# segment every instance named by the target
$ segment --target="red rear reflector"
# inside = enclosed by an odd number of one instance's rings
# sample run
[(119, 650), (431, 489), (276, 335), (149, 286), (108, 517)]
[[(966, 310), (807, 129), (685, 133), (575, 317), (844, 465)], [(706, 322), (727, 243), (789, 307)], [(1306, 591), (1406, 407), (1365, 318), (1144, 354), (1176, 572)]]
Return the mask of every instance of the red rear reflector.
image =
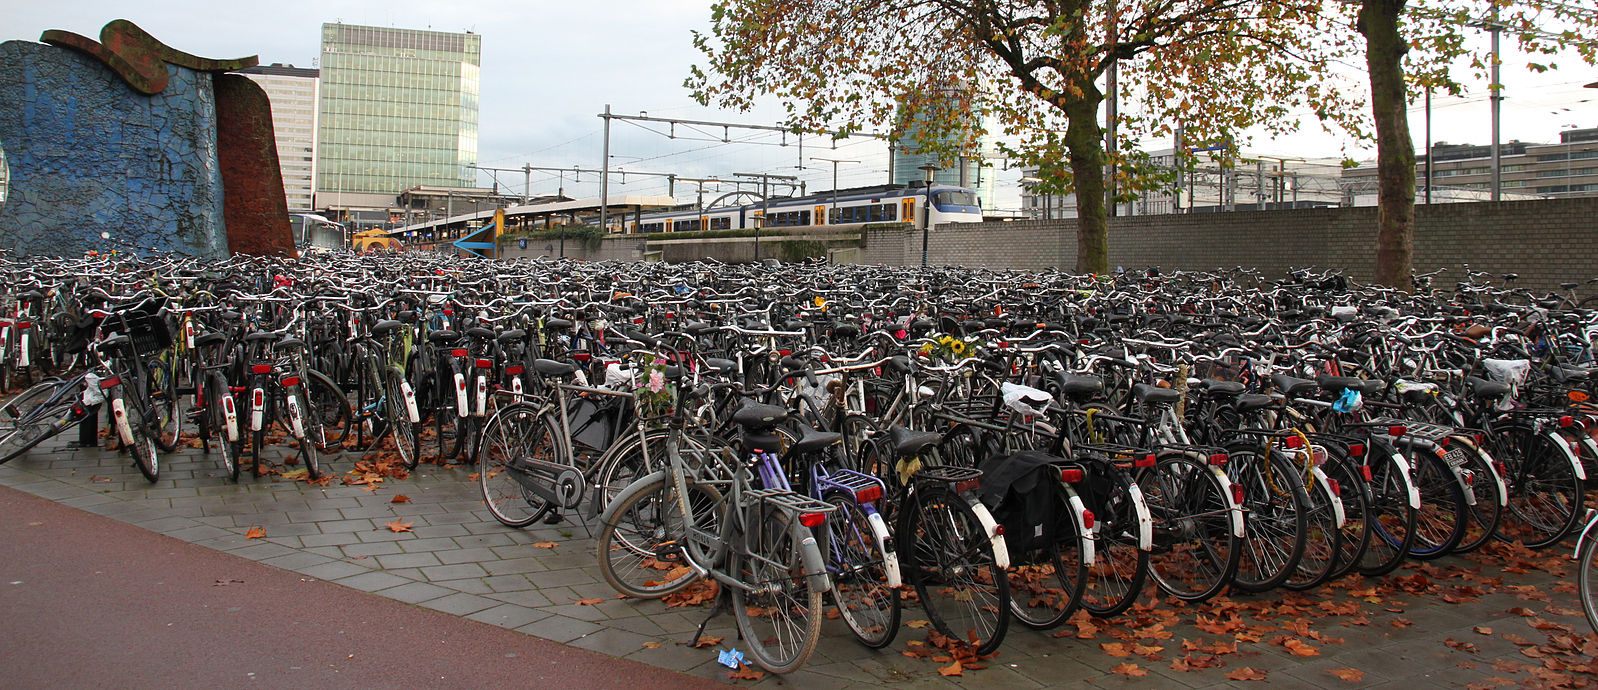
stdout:
[(451, 357), (461, 358), (469, 355), (469, 351), (464, 348), (455, 348), (451, 350)]
[(299, 385), (301, 380), (298, 376), (286, 376), (281, 380), (281, 384), (286, 387), (291, 387)]
[(1467, 486), (1473, 486), (1474, 482), (1475, 476), (1473, 472), (1466, 472), (1463, 474), (1463, 478)]
[(879, 486), (873, 485), (855, 492), (855, 501), (862, 504), (866, 503), (870, 503), (881, 499), (883, 495), (883, 489)]
[(1217, 453), (1209, 456), (1208, 461), (1209, 465), (1220, 467), (1226, 465), (1229, 459), (1229, 455), (1226, 453)]
[(814, 528), (822, 526), (826, 520), (826, 513), (803, 513), (799, 516), (799, 520), (802, 525), (809, 528)]
[(477, 359), (475, 363), (477, 368), (482, 369), (492, 369), (494, 365), (494, 361), (491, 359)]
[(18, 329), (25, 330), (30, 329), (32, 325), (32, 322), (23, 321), (19, 321), (15, 324)]
[(1368, 483), (1373, 482), (1373, 475), (1370, 466), (1361, 466), (1360, 469), (1361, 475), (1364, 481)]
[(980, 486), (981, 482), (980, 478), (961, 481), (955, 484), (955, 490), (960, 493), (976, 491)]
[(1393, 425), (1388, 428), (1388, 435), (1398, 437), (1407, 434), (1407, 426), (1401, 425)]
[(273, 367), (269, 364), (256, 364), (251, 366), (251, 374), (268, 374), (272, 372)]
[(993, 531), (993, 536), (998, 537), (1002, 537), (1005, 533), (1005, 529), (1003, 524), (996, 524)]
[(1081, 516), (1082, 520), (1083, 528), (1089, 530), (1093, 529), (1096, 523), (1096, 517), (1092, 511), (1084, 509)]
[(506, 368), (505, 373), (513, 376), (523, 374), (526, 368), (520, 365), (511, 365)]
[(1143, 468), (1154, 467), (1156, 464), (1156, 455), (1150, 454), (1140, 458), (1134, 462), (1134, 466), (1138, 468)]
[(99, 386), (102, 390), (113, 388), (121, 384), (120, 376), (111, 376), (100, 381)]
[(1495, 469), (1501, 477), (1507, 474), (1505, 465), (1500, 461), (1495, 461), (1494, 464)]
[(1328, 485), (1334, 496), (1341, 496), (1341, 488), (1340, 484), (1337, 480), (1328, 478)]
[(1439, 441), (1439, 445), (1444, 448), (1446, 448), (1450, 445), (1451, 437), (1444, 437)]
[(1303, 447), (1303, 438), (1297, 435), (1291, 435), (1284, 438), (1284, 447), (1291, 449), (1295, 449)]
[(442, 310), (443, 316), (453, 316), (455, 310), (447, 308)]
[(579, 362), (589, 362), (592, 356), (587, 352), (575, 352), (571, 354), (573, 359)]
[(1568, 415), (1564, 415), (1559, 418), (1558, 423), (1561, 428), (1568, 428), (1574, 425), (1574, 420), (1572, 416)]
[(784, 357), (789, 356), (793, 353), (791, 349), (779, 349), (778, 351), (779, 355)]
[(253, 390), (252, 398), (253, 404), (256, 409), (261, 409), (264, 405), (264, 393), (263, 389), (258, 388)]
[(1060, 478), (1062, 482), (1070, 484), (1078, 483), (1084, 480), (1085, 474), (1083, 470), (1078, 468), (1065, 468), (1060, 470)]
[(1348, 448), (1349, 457), (1359, 458), (1364, 456), (1366, 452), (1366, 448), (1364, 444), (1360, 443), (1351, 443)]

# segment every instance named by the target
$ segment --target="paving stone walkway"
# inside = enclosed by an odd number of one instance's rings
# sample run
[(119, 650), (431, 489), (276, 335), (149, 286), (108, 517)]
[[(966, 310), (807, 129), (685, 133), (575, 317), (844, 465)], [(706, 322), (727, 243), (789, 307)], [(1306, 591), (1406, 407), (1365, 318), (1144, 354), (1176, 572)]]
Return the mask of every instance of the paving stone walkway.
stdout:
[[(119, 454), (98, 449), (74, 449), (59, 438), (0, 468), (1, 484), (189, 542), (345, 586), (575, 646), (722, 681), (728, 672), (715, 663), (715, 650), (685, 647), (707, 610), (620, 599), (598, 576), (588, 532), (580, 523), (509, 530), (487, 515), (468, 469), (425, 465), (407, 480), (387, 480), (374, 492), (358, 485), (318, 487), (278, 478), (243, 478), (237, 485), (223, 477), (216, 460), (190, 448), (162, 456), (161, 482), (151, 485)], [(905, 628), (890, 648), (874, 652), (857, 645), (839, 621), (827, 620), (819, 650), (804, 671), (760, 682), (806, 688), (843, 688), (856, 686), (1026, 688), (1083, 684), (1099, 687), (1202, 687), (1228, 684), (1227, 675), (1245, 666), (1265, 673), (1272, 687), (1388, 687), (1418, 690), (1506, 680), (1516, 684), (1539, 683), (1529, 666), (1539, 663), (1503, 634), (1518, 635), (1541, 643), (1548, 637), (1528, 624), (1543, 619), (1589, 633), (1572, 594), (1557, 592), (1553, 577), (1535, 573), (1505, 575), (1506, 581), (1552, 593), (1548, 602), (1528, 602), (1506, 589), (1454, 606), (1430, 596), (1363, 604), (1359, 614), (1314, 619), (1314, 628), (1341, 644), (1313, 643), (1319, 654), (1300, 658), (1269, 639), (1240, 644), (1238, 653), (1219, 657), (1219, 667), (1183, 672), (1172, 669), (1184, 641), (1228, 640), (1195, 627), (1192, 611), (1166, 629), (1170, 637), (1148, 639), (1147, 656), (1115, 657), (1100, 647), (1113, 637), (1076, 638), (1073, 625), (1064, 639), (1012, 626), (1000, 654), (983, 670), (942, 678), (936, 662), (902, 655), (908, 641), (923, 639), (925, 631)], [(1299, 598), (1300, 604), (1358, 601), (1345, 588)], [(737, 643), (730, 615), (714, 621), (708, 632)], [(1358, 683), (1339, 679), (1331, 672), (1348, 667), (1364, 673)], [(334, 470), (348, 470), (354, 455), (334, 457)], [(1535, 619), (1508, 612), (1523, 605), (1539, 610)], [(410, 532), (393, 532), (385, 526), (396, 519), (411, 525)], [(265, 539), (245, 536), (254, 526), (266, 530)], [(1131, 662), (1146, 676), (1123, 675)], [(592, 597), (605, 600), (593, 606), (575, 603)], [(917, 610), (905, 610), (906, 621), (919, 618)]]

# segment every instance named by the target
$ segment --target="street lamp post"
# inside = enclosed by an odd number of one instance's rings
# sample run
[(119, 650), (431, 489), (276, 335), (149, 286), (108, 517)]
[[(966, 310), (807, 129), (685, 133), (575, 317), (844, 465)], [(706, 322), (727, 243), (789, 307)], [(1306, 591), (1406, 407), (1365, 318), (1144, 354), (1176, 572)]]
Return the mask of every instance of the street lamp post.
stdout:
[(935, 173), (940, 168), (929, 163), (920, 167), (925, 173), (925, 182), (926, 200), (924, 214), (921, 266), (925, 268), (928, 264), (929, 236), (931, 223), (932, 185)]
[(855, 160), (836, 159), (821, 157), (811, 157), (811, 160), (818, 160), (832, 163), (833, 175), (832, 195), (831, 207), (828, 212), (828, 217), (826, 223), (816, 223), (830, 225), (833, 223), (832, 216), (837, 214), (838, 166), (841, 163), (858, 163), (861, 161)]

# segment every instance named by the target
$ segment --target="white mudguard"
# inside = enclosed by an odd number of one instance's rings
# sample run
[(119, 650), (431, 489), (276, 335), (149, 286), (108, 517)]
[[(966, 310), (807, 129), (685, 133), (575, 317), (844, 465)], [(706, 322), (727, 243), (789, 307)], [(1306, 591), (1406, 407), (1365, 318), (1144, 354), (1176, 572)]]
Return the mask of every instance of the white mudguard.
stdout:
[(1088, 528), (1085, 521), (1086, 508), (1079, 495), (1071, 487), (1066, 487), (1068, 500), (1078, 531), (1084, 561), (1088, 567), (1092, 567), (1096, 559), (1096, 540), (1094, 532), (1096, 528)]
[(1227, 505), (1230, 522), (1234, 536), (1240, 539), (1246, 538), (1246, 530), (1243, 512), (1241, 505), (1235, 503), (1232, 491), (1232, 483), (1228, 475), (1218, 467), (1211, 466), (1209, 469), (1219, 482)]
[(254, 388), (252, 392), (251, 402), (252, 406), (250, 418), (250, 427), (252, 431), (261, 431), (264, 427), (264, 416), (265, 396), (264, 389), (260, 388)]
[(31, 358), (30, 343), (31, 339), (27, 330), (21, 330), (21, 336), (18, 343), (18, 365), (21, 367), (27, 367), (31, 365)]
[(230, 394), (224, 394), (221, 400), (221, 406), (224, 418), (224, 431), (228, 442), (237, 442), (239, 438), (239, 433), (238, 417), (234, 397)]
[(1147, 552), (1152, 551), (1152, 518), (1147, 506), (1145, 498), (1139, 486), (1133, 483), (1130, 488), (1129, 494), (1133, 504), (1138, 524), (1138, 537), (1140, 550)]
[(1407, 486), (1408, 494), (1408, 501), (1412, 509), (1419, 510), (1421, 506), (1419, 491), (1412, 478), (1410, 461), (1401, 453), (1394, 450), (1394, 454), (1398, 461), (1396, 465)]
[(294, 438), (303, 440), (305, 437), (305, 429), (302, 416), (302, 412), (298, 403), (298, 396), (290, 395), (287, 398), (287, 407), (291, 433)]
[(463, 418), (469, 415), (467, 396), (467, 390), (464, 375), (458, 372), (453, 375), (455, 395), (457, 404), (457, 416)]
[(1556, 443), (1567, 460), (1571, 465), (1577, 479), (1584, 481), (1586, 480), (1586, 473), (1579, 460), (1572, 451), (1568, 442), (1556, 432), (1552, 431), (1544, 432)]
[(1009, 568), (1010, 558), (1007, 547), (999, 526), (986, 507), (973, 498), (968, 502), (977, 517), (984, 532), (990, 539), (996, 564), (1001, 570)]
[(513, 395), (520, 397), (523, 393), (523, 389), (521, 377), (517, 376), (512, 379), (510, 388)]
[(124, 445), (131, 447), (134, 441), (124, 399), (117, 397), (112, 399), (111, 406), (113, 417), (119, 437)]
[(868, 515), (868, 521), (883, 559), (883, 563), (889, 587), (896, 588), (902, 585), (902, 577), (898, 560), (895, 553), (886, 550), (885, 545), (889, 543), (890, 537), (885, 522), (880, 513), (873, 512)]
[(483, 375), (476, 376), (476, 384), (474, 406), (474, 416), (481, 418), (485, 416), (488, 387), (487, 377)]
[(1315, 481), (1331, 499), (1337, 528), (1342, 530), (1346, 520), (1345, 507), (1339, 496), (1331, 490), (1330, 484), (1326, 475), (1319, 467), (1313, 467), (1312, 472)]
[(406, 410), (410, 423), (414, 424), (420, 422), (420, 415), (414, 391), (411, 386), (407, 381), (402, 381), (400, 385), (403, 398)]

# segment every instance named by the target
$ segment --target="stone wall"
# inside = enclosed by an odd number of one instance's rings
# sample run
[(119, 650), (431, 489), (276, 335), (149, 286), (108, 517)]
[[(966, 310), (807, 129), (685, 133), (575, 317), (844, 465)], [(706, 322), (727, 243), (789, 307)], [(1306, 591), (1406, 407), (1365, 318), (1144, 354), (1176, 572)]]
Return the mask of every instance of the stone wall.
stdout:
[[(1340, 267), (1359, 280), (1370, 280), (1374, 269), (1376, 208), (1334, 208), (1115, 218), (1110, 221), (1110, 262), (1112, 266), (1205, 269), (1245, 266), (1276, 276), (1293, 267)], [(1494, 273), (1518, 272), (1521, 286), (1553, 290), (1560, 283), (1598, 277), (1598, 198), (1485, 203), (1459, 203), (1417, 207), (1415, 267), (1422, 272), (1446, 266), (1450, 271), (1439, 278), (1445, 286), (1462, 275), (1462, 264)], [(1032, 269), (1075, 266), (1075, 221), (1020, 221), (1004, 223), (942, 225), (931, 232), (927, 259), (933, 264)], [(869, 230), (859, 257), (861, 264), (919, 265), (922, 236), (918, 230)]]

